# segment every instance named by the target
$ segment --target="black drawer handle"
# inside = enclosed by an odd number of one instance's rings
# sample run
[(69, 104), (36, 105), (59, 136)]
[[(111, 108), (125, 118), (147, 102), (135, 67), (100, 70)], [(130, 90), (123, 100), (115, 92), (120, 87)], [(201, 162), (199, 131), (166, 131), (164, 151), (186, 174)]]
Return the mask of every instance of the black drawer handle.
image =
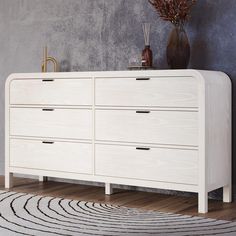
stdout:
[(139, 113), (143, 114), (141, 113), (145, 114), (146, 113), (147, 114), (152, 112), (150, 111), (136, 111), (136, 113), (141, 114)]
[(146, 80), (146, 81), (151, 79), (149, 78), (137, 78), (135, 79), (139, 81), (140, 80)]
[(54, 144), (54, 142), (50, 141), (42, 141), (43, 144)]
[(44, 79), (41, 81), (46, 82), (53, 82), (55, 80), (53, 79)]
[(136, 150), (146, 150), (146, 151), (150, 150), (150, 148), (140, 147), (136, 147)]
[(54, 111), (54, 109), (50, 109), (46, 108), (48, 109), (42, 109), (42, 111)]

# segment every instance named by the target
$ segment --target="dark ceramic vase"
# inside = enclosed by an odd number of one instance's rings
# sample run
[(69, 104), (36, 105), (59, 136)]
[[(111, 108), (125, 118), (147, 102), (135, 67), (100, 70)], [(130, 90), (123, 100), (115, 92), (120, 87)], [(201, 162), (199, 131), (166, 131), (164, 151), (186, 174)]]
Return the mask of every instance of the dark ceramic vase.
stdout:
[(142, 66), (151, 67), (152, 67), (153, 59), (153, 57), (152, 50), (151, 50), (149, 45), (146, 45), (144, 50), (142, 52)]
[(171, 69), (185, 69), (188, 67), (190, 56), (190, 46), (188, 38), (186, 33), (182, 25), (178, 25), (173, 29), (171, 33), (168, 41), (167, 52), (167, 60), (168, 64)]

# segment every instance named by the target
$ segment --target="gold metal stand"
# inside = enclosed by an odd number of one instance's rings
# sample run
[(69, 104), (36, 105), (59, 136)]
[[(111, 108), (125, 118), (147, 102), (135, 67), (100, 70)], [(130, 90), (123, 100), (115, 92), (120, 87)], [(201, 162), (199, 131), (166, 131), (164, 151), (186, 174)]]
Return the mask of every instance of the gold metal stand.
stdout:
[(52, 62), (54, 65), (54, 72), (58, 72), (59, 70), (59, 66), (57, 60), (55, 58), (48, 56), (47, 46), (46, 48), (45, 46), (44, 51), (43, 59), (42, 68), (42, 72), (47, 72), (47, 66), (48, 62)]

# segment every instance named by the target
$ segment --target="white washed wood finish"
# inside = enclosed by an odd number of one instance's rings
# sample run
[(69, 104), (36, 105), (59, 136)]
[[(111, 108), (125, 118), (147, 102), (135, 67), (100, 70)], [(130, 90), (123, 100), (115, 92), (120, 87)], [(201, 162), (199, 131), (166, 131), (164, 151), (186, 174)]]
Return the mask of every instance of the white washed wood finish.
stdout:
[(107, 145), (101, 145), (99, 144), (95, 146), (96, 163), (95, 174), (108, 176), (139, 179), (177, 183), (190, 184), (197, 185), (198, 181), (198, 152), (195, 150), (171, 149), (165, 148), (150, 148), (150, 150), (140, 150), (135, 148), (141, 148), (138, 146), (129, 146)]
[[(96, 110), (96, 122), (95, 127), (96, 140), (128, 142), (151, 143), (164, 144), (197, 146), (198, 142), (198, 112), (170, 111), (161, 111), (139, 110)], [(147, 112), (147, 111), (151, 113), (135, 113), (138, 112)]]
[(47, 143), (46, 139), (44, 144), (41, 140), (12, 139), (10, 141), (12, 148), (10, 154), (10, 165), (13, 166), (25, 168), (41, 169), (58, 171), (80, 173), (88, 174), (92, 174), (92, 151), (91, 144), (83, 143), (61, 142)]
[(11, 125), (10, 130), (10, 134), (16, 136), (22, 136), (45, 137), (63, 138), (72, 139), (92, 139), (92, 111), (87, 109), (60, 109), (48, 110), (44, 110), (40, 108), (10, 108), (10, 121)]
[(197, 82), (195, 78), (191, 77), (167, 77), (160, 77), (148, 78), (151, 80), (136, 80), (136, 78), (109, 78), (109, 80), (106, 78), (100, 78), (96, 79), (96, 105), (107, 106), (135, 106), (174, 107), (197, 107), (198, 105), (197, 92), (198, 94)]
[(92, 105), (92, 79), (80, 79), (76, 80), (67, 78), (68, 79), (56, 79), (53, 81), (47, 80), (42, 76), (41, 80), (13, 80), (11, 83), (10, 100), (11, 104), (20, 104), (43, 105), (70, 105), (68, 106), (77, 105)]
[[(93, 181), (105, 182), (106, 194), (112, 194), (111, 183), (194, 192), (199, 193), (199, 212), (204, 213), (208, 210), (207, 199), (208, 192), (224, 186), (224, 202), (231, 202), (231, 81), (224, 73), (209, 71), (185, 70), (164, 70), (160, 71), (79, 72), (59, 73), (12, 74), (6, 81), (6, 149), (6, 175), (5, 182), (6, 188), (12, 187), (12, 173), (18, 173), (42, 176), (48, 176)], [(151, 150), (136, 150), (136, 147), (149, 148)], [(55, 109), (46, 113), (42, 113), (42, 109)], [(136, 111), (150, 111), (150, 113), (136, 113)], [(41, 143), (44, 141), (54, 142), (52, 144)], [(79, 168), (72, 163), (80, 163)]]

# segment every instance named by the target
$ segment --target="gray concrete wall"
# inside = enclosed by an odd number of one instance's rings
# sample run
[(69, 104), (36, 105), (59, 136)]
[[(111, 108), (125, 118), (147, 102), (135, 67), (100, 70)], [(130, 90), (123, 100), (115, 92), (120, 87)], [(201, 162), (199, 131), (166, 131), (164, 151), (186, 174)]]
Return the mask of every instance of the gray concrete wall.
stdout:
[[(152, 23), (151, 44), (154, 54), (154, 63), (159, 69), (167, 68), (165, 53), (167, 38), (172, 26), (168, 23), (161, 20), (147, 0), (0, 0), (0, 92), (0, 175), (4, 170), (4, 83), (7, 76), (14, 72), (39, 72), (41, 62), (43, 45), (48, 45), (50, 54), (54, 56), (61, 62), (63, 71), (108, 70), (126, 70), (129, 59), (141, 51), (144, 45), (141, 23), (145, 21)], [(194, 8), (191, 19), (186, 27), (192, 46), (192, 54), (190, 68), (221, 70), (229, 74), (234, 82), (236, 78), (236, 13), (236, 0), (199, 0)], [(235, 102), (232, 108), (235, 115)], [(234, 169), (236, 172), (236, 161), (234, 161)], [(236, 146), (236, 139), (234, 138), (234, 146)], [(233, 182), (236, 184), (236, 174)], [(234, 124), (234, 137), (236, 129)]]

